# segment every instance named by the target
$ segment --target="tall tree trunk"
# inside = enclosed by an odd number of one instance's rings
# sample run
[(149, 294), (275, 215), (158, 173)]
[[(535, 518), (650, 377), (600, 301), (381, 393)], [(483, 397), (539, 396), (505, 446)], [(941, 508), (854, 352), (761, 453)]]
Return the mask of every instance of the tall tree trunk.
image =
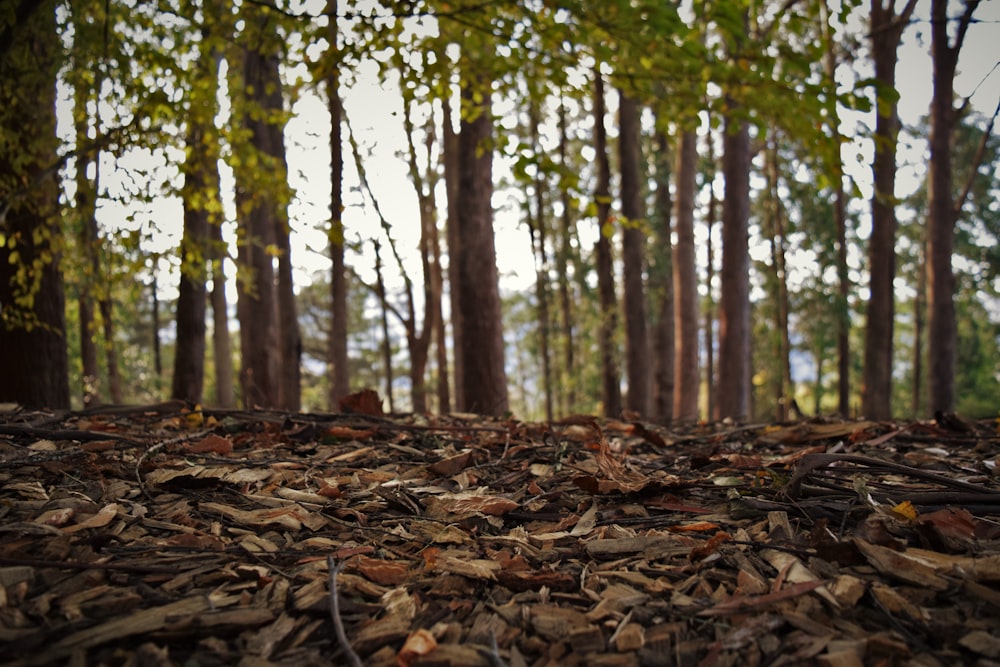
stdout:
[(546, 421), (552, 422), (554, 413), (553, 381), (552, 364), (550, 349), (551, 329), (549, 277), (546, 234), (545, 195), (546, 184), (541, 160), (542, 152), (540, 141), (540, 113), (537, 102), (533, 100), (529, 104), (529, 113), (531, 128), (532, 151), (537, 159), (534, 183), (534, 216), (531, 211), (531, 203), (527, 203), (527, 218), (536, 268), (535, 292), (537, 304), (537, 313)]
[(652, 347), (654, 376), (652, 417), (661, 424), (668, 424), (674, 417), (675, 383), (675, 295), (673, 275), (672, 218), (673, 200), (670, 189), (671, 165), (670, 147), (666, 133), (662, 130), (656, 130), (655, 139), (657, 157), (655, 161), (657, 187), (654, 200), (655, 216), (655, 264), (650, 270), (650, 285), (654, 292), (657, 311)]
[(869, 245), (870, 298), (867, 305), (862, 393), (862, 412), (869, 419), (887, 419), (891, 417), (893, 335), (894, 329), (894, 297), (896, 216), (895, 210), (896, 142), (899, 126), (894, 88), (898, 45), (917, 0), (909, 0), (899, 16), (895, 15), (895, 0), (871, 0), (871, 33), (876, 85), (876, 102), (875, 155), (873, 165), (872, 229)]
[(388, 402), (389, 413), (395, 413), (393, 383), (394, 385), (394, 372), (392, 360), (392, 347), (388, 319), (389, 310), (382, 267), (381, 252), (381, 243), (376, 239), (374, 243), (376, 279), (376, 291), (380, 305), (380, 322), (382, 337), (382, 344), (381, 348), (385, 374), (385, 397)]
[(717, 406), (721, 417), (742, 420), (749, 416), (750, 404), (750, 326), (748, 230), (749, 216), (749, 176), (751, 155), (748, 122), (740, 118), (736, 103), (730, 97), (725, 120), (723, 167), (725, 186), (722, 218), (722, 256), (719, 334), (719, 380), (717, 388)]
[(917, 283), (913, 306), (914, 329), (913, 338), (911, 400), (911, 418), (916, 419), (923, 415), (924, 395), (924, 360), (927, 290), (927, 245), (926, 238), (922, 238), (918, 253), (917, 264)]
[(829, 0), (824, 0), (819, 4), (823, 19), (821, 28), (824, 42), (824, 67), (829, 91), (827, 106), (828, 119), (832, 139), (829, 157), (834, 183), (834, 211), (837, 245), (836, 267), (838, 279), (837, 325), (836, 333), (838, 386), (838, 413), (844, 419), (850, 414), (850, 315), (849, 308), (850, 282), (848, 266), (847, 215), (847, 196), (845, 191), (843, 163), (840, 152), (842, 145), (839, 110), (836, 93), (837, 88), (836, 75), (837, 63), (836, 50), (830, 22), (831, 14), (828, 5)]
[[(709, 202), (706, 222), (706, 305), (704, 315), (705, 375), (706, 414), (709, 419), (718, 419), (716, 407), (715, 342), (715, 303), (713, 293), (715, 266), (713, 232), (717, 218), (718, 201), (715, 194), (713, 185), (716, 167), (713, 133), (708, 133), (706, 140), (706, 153), (710, 171), (707, 177)], [(706, 123), (711, 128), (711, 122)]]
[(676, 297), (674, 301), (674, 319), (677, 332), (675, 339), (675, 387), (673, 411), (675, 419), (684, 422), (696, 421), (698, 417), (699, 389), (700, 385), (698, 339), (698, 292), (694, 240), (694, 211), (696, 191), (697, 153), (697, 137), (694, 129), (681, 129), (678, 135), (679, 140), (676, 161), (675, 231), (677, 239), (673, 249), (673, 279)]
[(103, 332), (103, 342), (105, 354), (105, 360), (108, 376), (109, 392), (112, 402), (118, 404), (123, 403), (123, 396), (122, 381), (118, 363), (118, 354), (115, 339), (114, 316), (110, 294), (104, 293), (98, 303), (101, 315)]
[(0, 63), (0, 98), (6, 101), (0, 112), (0, 130), (6, 138), (8, 150), (0, 156), (0, 184), (16, 183), (15, 189), (29, 183), (26, 190), (0, 189), (0, 231), (8, 241), (0, 247), (0, 302), (4, 307), (0, 330), (0, 401), (13, 401), (29, 407), (68, 408), (70, 404), (63, 281), (59, 266), (60, 228), (58, 213), (58, 189), (50, 166), (58, 160), (55, 111), (58, 39), (56, 32), (54, 3), (45, 2), (6, 43)]
[(930, 160), (928, 177), (929, 211), (927, 245), (927, 273), (929, 368), (929, 408), (934, 414), (952, 412), (955, 406), (955, 368), (957, 337), (954, 300), (954, 280), (952, 263), (955, 229), (961, 202), (957, 208), (952, 189), (952, 141), (956, 115), (954, 107), (954, 80), (958, 58), (966, 32), (980, 0), (967, 0), (956, 30), (955, 44), (950, 43), (946, 0), (931, 0), (931, 44), (933, 67), (933, 93), (931, 103)]
[(776, 352), (778, 367), (778, 373), (775, 379), (776, 421), (781, 422), (787, 421), (794, 394), (791, 379), (790, 364), (789, 303), (786, 264), (785, 216), (780, 197), (780, 167), (778, 163), (778, 145), (777, 138), (772, 136), (766, 149), (765, 158), (766, 177), (769, 191), (770, 245), (774, 285)]
[(329, 28), (328, 41), (335, 56), (326, 79), (329, 112), (331, 119), (331, 219), (328, 235), (331, 259), (331, 315), (332, 323), (328, 354), (328, 371), (330, 379), (328, 402), (331, 410), (337, 409), (340, 399), (350, 394), (350, 377), (348, 355), (348, 301), (345, 256), (345, 232), (342, 217), (344, 207), (342, 194), (343, 172), (343, 158), (342, 127), (343, 111), (339, 88), (339, 65), (342, 60), (339, 43), (338, 12), (339, 0), (328, 0)]
[(238, 314), (240, 322), (242, 363), (240, 376), (244, 404), (248, 407), (275, 407), (279, 405), (278, 376), (277, 314), (273, 262), (269, 249), (274, 243), (276, 209), (283, 205), (284, 181), (273, 172), (280, 171), (280, 127), (268, 121), (269, 112), (282, 107), (276, 57), (265, 54), (261, 40), (273, 39), (268, 22), (268, 11), (252, 5), (243, 5), (245, 26), (243, 36), (246, 41), (242, 66), (243, 79), (238, 88), (246, 92), (247, 99), (243, 100), (242, 121), (250, 136), (249, 150), (253, 151), (258, 168), (249, 170), (244, 159), (235, 170), (237, 213), (240, 230), (238, 278)]
[[(214, 118), (215, 87), (208, 84), (208, 76), (214, 77), (210, 67), (202, 70), (206, 78), (193, 89), (188, 116), (187, 145), (187, 159), (183, 168), (184, 184), (182, 188), (183, 211), (183, 234), (180, 247), (181, 271), (176, 312), (176, 338), (173, 380), (171, 398), (198, 403), (202, 402), (206, 341), (206, 264), (209, 253), (209, 202), (218, 201), (218, 195), (212, 193), (212, 180), (209, 171), (217, 168), (211, 150), (204, 150), (212, 143), (211, 128)], [(204, 98), (194, 95), (204, 85), (208, 85)], [(199, 57), (198, 70), (204, 66)]]
[(491, 103), (491, 81), (468, 69), (463, 73), (462, 92), (463, 114), (458, 140), (459, 182), (458, 192), (459, 262), (459, 315), (461, 319), (464, 409), (483, 414), (502, 415), (508, 411), (501, 304), (499, 293), (491, 199), (493, 190), (492, 175), (493, 149)]
[(597, 274), (601, 316), (599, 343), (601, 358), (602, 398), (605, 416), (619, 416), (622, 410), (620, 382), (617, 355), (614, 339), (618, 324), (618, 307), (615, 294), (612, 253), (610, 239), (613, 232), (610, 219), (610, 165), (608, 156), (605, 120), (605, 99), (604, 82), (599, 67), (594, 67), (594, 112), (595, 135), (594, 139), (598, 173), (595, 194), (599, 235), (595, 245)]
[(455, 411), (464, 411), (466, 408), (464, 400), (464, 365), (463, 361), (464, 339), (460, 306), (461, 283), (460, 264), (461, 246), (459, 214), (459, 145), (458, 134), (454, 131), (452, 119), (452, 109), (447, 95), (442, 98), (443, 132), (442, 144), (444, 173), (447, 201), (446, 238), (449, 259), (448, 274), (452, 335), (454, 404)]
[[(564, 414), (569, 414), (575, 410), (577, 399), (577, 375), (575, 359), (575, 345), (574, 320), (568, 268), (572, 249), (572, 219), (569, 187), (561, 177), (559, 187), (561, 208), (559, 248), (555, 255), (560, 307), (560, 323), (562, 332), (563, 352), (563, 381), (561, 382), (563, 397), (562, 405)], [(565, 104), (561, 98), (559, 110), (559, 163), (565, 174), (571, 173), (568, 157), (568, 134)]]
[(213, 319), (213, 354), (215, 374), (215, 400), (218, 406), (225, 408), (235, 407), (233, 365), (231, 341), (229, 329), (229, 319), (224, 262), (228, 254), (222, 234), (221, 220), (212, 221), (209, 231), (211, 254), (212, 291), (210, 296)]
[[(97, 183), (88, 174), (92, 164), (96, 170), (99, 163), (99, 154), (92, 160), (81, 154), (77, 158), (75, 199), (77, 220), (77, 242), (81, 250), (83, 278), (78, 286), (78, 297), (82, 395), (83, 407), (91, 407), (100, 401), (98, 357), (97, 351), (94, 285), (99, 283), (97, 276), (99, 270), (98, 245), (98, 229), (96, 217)], [(88, 115), (86, 111), (92, 88), (78, 81), (75, 92), (76, 138), (78, 147), (88, 140)]]
[(628, 384), (627, 407), (640, 415), (648, 416), (650, 409), (649, 349), (644, 279), (645, 267), (645, 233), (640, 226), (646, 217), (643, 204), (640, 145), (640, 111), (636, 100), (619, 90), (619, 154), (621, 174), (621, 191), (622, 211), (625, 221), (623, 236), (623, 286)]

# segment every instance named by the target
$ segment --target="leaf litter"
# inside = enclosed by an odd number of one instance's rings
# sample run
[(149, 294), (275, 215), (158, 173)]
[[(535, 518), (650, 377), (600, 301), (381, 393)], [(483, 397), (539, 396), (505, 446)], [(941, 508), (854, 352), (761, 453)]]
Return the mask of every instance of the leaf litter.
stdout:
[(291, 414), (269, 411), (207, 410), (176, 403), (53, 414), (17, 410), (0, 414), (0, 663), (7, 665), (414, 665), (539, 667), (549, 665), (988, 665), (1000, 662), (1000, 437), (996, 423), (947, 419), (910, 423), (818, 420), (782, 425), (701, 424), (675, 427), (587, 417), (546, 424), (462, 416), (382, 415), (367, 396), (344, 414)]

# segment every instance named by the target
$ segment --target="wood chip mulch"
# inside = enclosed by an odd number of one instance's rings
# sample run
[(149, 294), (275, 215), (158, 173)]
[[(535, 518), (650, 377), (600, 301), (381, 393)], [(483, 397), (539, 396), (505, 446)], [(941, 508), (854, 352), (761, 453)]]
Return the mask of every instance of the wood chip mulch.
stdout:
[(439, 417), (216, 411), (167, 404), (56, 414), (12, 410), (0, 414), (0, 665), (239, 665), (501, 666), (764, 665), (992, 665), (1000, 662), (1000, 438), (996, 423), (943, 419), (925, 422), (810, 421), (779, 426), (716, 424), (672, 428), (583, 417), (549, 425), (457, 415)]

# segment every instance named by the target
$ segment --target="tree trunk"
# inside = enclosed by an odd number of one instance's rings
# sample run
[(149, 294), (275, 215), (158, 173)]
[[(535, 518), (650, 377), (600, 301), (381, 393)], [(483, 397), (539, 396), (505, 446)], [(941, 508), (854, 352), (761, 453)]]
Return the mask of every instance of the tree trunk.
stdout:
[(836, 265), (838, 280), (837, 329), (838, 414), (845, 419), (850, 413), (850, 346), (849, 335), (850, 329), (849, 296), (851, 287), (848, 268), (847, 216), (846, 209), (847, 198), (844, 185), (843, 161), (840, 154), (842, 143), (840, 129), (840, 119), (837, 98), (835, 94), (837, 87), (836, 77), (837, 61), (830, 20), (829, 0), (823, 0), (820, 7), (823, 16), (822, 29), (824, 44), (824, 67), (830, 92), (827, 108), (829, 126), (833, 141), (830, 157), (835, 193), (834, 210), (837, 244), (837, 254)]
[[(84, 408), (96, 405), (100, 400), (100, 384), (96, 336), (95, 297), (93, 287), (98, 284), (97, 275), (99, 270), (98, 247), (98, 228), (96, 218), (96, 205), (97, 183), (87, 175), (91, 165), (98, 169), (99, 155), (93, 160), (79, 154), (77, 159), (76, 176), (76, 194), (75, 199), (78, 230), (77, 241), (81, 252), (83, 277), (78, 287), (78, 296), (82, 393), (82, 400)], [(87, 141), (88, 125), (87, 103), (92, 89), (78, 81), (75, 92), (76, 138), (78, 147)]]
[(618, 417), (622, 410), (621, 393), (618, 364), (614, 338), (618, 323), (618, 307), (615, 293), (612, 254), (610, 240), (613, 230), (610, 219), (610, 165), (608, 156), (605, 120), (605, 103), (604, 82), (598, 66), (594, 68), (594, 98), (595, 148), (598, 174), (595, 195), (599, 235), (595, 245), (598, 285), (601, 313), (601, 322), (599, 334), (599, 343), (601, 359), (602, 395), (605, 416)]
[(527, 219), (533, 253), (535, 257), (536, 270), (535, 291), (536, 301), (545, 411), (546, 420), (551, 423), (554, 416), (554, 408), (552, 363), (550, 350), (551, 330), (549, 274), (549, 262), (547, 252), (545, 207), (545, 190), (547, 186), (543, 172), (539, 127), (540, 123), (540, 114), (537, 103), (533, 99), (529, 104), (529, 111), (532, 151), (536, 158), (536, 173), (533, 185), (534, 189), (534, 215), (531, 210), (531, 201), (527, 203)]
[(336, 56), (326, 78), (329, 111), (331, 119), (331, 219), (328, 235), (331, 259), (331, 318), (332, 322), (328, 353), (329, 395), (327, 400), (331, 410), (338, 409), (339, 401), (350, 393), (350, 378), (348, 354), (348, 298), (345, 259), (345, 232), (342, 218), (343, 210), (343, 158), (342, 127), (343, 111), (339, 88), (339, 66), (342, 59), (339, 45), (338, 0), (329, 0), (327, 6), (330, 18), (328, 38), (331, 50)]
[[(563, 379), (561, 383), (563, 399), (562, 405), (564, 414), (569, 414), (575, 411), (577, 400), (577, 375), (575, 357), (574, 317), (573, 312), (568, 268), (572, 250), (572, 226), (570, 190), (561, 177), (559, 186), (561, 207), (559, 248), (555, 256), (558, 285), (563, 348)], [(568, 158), (568, 132), (565, 106), (561, 100), (559, 111), (559, 164), (567, 175), (571, 173)]]
[[(207, 93), (205, 99), (192, 99), (188, 115), (187, 160), (183, 168), (184, 184), (182, 188), (183, 212), (183, 235), (180, 248), (181, 270), (176, 311), (176, 340), (171, 397), (197, 404), (202, 401), (206, 336), (206, 264), (209, 242), (209, 214), (207, 204), (219, 196), (211, 193), (211, 177), (208, 172), (216, 167), (210, 151), (203, 150), (211, 143), (211, 129), (205, 124), (213, 122), (212, 102), (206, 110), (200, 105), (209, 101)], [(211, 99), (215, 99), (213, 85)], [(207, 81), (210, 69), (205, 72)]]
[(0, 62), (0, 90), (6, 103), (0, 111), (0, 128), (7, 141), (7, 150), (0, 158), (0, 183), (29, 184), (25, 190), (0, 190), (0, 231), (8, 241), (0, 247), (0, 302), (4, 307), (0, 330), (0, 401), (17, 402), (27, 407), (68, 408), (70, 404), (63, 282), (59, 264), (60, 231), (57, 184), (49, 167), (57, 161), (56, 106), (57, 38), (53, 3), (46, 2), (12, 37)]
[(640, 109), (634, 99), (619, 91), (619, 154), (621, 174), (621, 190), (622, 212), (625, 219), (623, 235), (623, 286), (628, 384), (627, 407), (642, 416), (648, 416), (650, 407), (649, 349), (644, 279), (645, 267), (645, 233), (640, 226), (646, 217), (643, 204), (640, 144)]
[(459, 223), (459, 147), (458, 135), (453, 129), (451, 104), (447, 95), (442, 98), (443, 132), (442, 147), (444, 174), (447, 202), (446, 237), (449, 258), (448, 273), (452, 334), (454, 405), (456, 411), (465, 411), (463, 378), (464, 374), (463, 352), (464, 344), (460, 306), (461, 283), (459, 258), (461, 254)]
[(930, 411), (935, 414), (953, 412), (955, 405), (955, 371), (957, 339), (954, 299), (954, 280), (952, 263), (955, 229), (959, 211), (956, 207), (952, 190), (952, 141), (956, 116), (954, 105), (954, 80), (958, 58), (967, 29), (980, 0), (968, 0), (957, 27), (954, 46), (950, 43), (946, 0), (931, 0), (931, 46), (933, 66), (933, 93), (931, 103), (930, 160), (928, 178), (929, 210), (927, 246), (928, 350), (930, 364), (928, 382)]
[(275, 407), (279, 405), (278, 382), (278, 357), (275, 284), (272, 256), (268, 249), (274, 242), (275, 210), (285, 202), (278, 202), (284, 194), (283, 171), (277, 178), (273, 172), (280, 171), (280, 127), (267, 121), (268, 110), (281, 110), (280, 86), (276, 87), (277, 59), (263, 53), (258, 41), (273, 38), (267, 32), (266, 13), (252, 5), (244, 5), (245, 22), (244, 37), (247, 41), (243, 64), (243, 81), (238, 84), (248, 97), (241, 110), (243, 126), (250, 134), (249, 148), (258, 167), (251, 171), (243, 159), (235, 170), (236, 182), (237, 216), (241, 229), (239, 248), (238, 285), (238, 315), (240, 320), (242, 366), (240, 376), (244, 405), (248, 407)]
[(766, 149), (765, 160), (766, 177), (769, 191), (769, 237), (774, 286), (775, 324), (776, 343), (775, 347), (778, 369), (774, 384), (776, 405), (775, 418), (778, 422), (787, 421), (794, 393), (791, 381), (790, 361), (789, 310), (789, 298), (786, 267), (786, 248), (784, 212), (780, 197), (780, 168), (778, 162), (778, 145), (777, 138), (772, 136)]
[(654, 292), (657, 314), (652, 347), (654, 376), (652, 417), (660, 424), (669, 424), (674, 417), (675, 383), (675, 300), (672, 256), (673, 252), (671, 236), (673, 199), (670, 192), (671, 159), (669, 142), (664, 131), (658, 130), (655, 136), (657, 157), (656, 162), (656, 189), (654, 201), (656, 222), (655, 247), (654, 255), (656, 260), (650, 270), (651, 288)]
[(894, 89), (898, 44), (917, 0), (909, 0), (899, 17), (894, 15), (895, 0), (872, 0), (870, 18), (876, 86), (876, 102), (875, 155), (873, 165), (872, 229), (869, 245), (870, 298), (867, 305), (862, 393), (862, 413), (870, 419), (887, 419), (891, 417), (893, 335), (894, 327), (894, 296), (896, 215), (895, 210), (896, 142), (899, 126), (895, 96), (887, 92)]
[(725, 189), (722, 218), (722, 256), (719, 334), (719, 380), (717, 388), (717, 406), (721, 417), (743, 420), (749, 416), (750, 404), (750, 315), (749, 288), (749, 251), (748, 244), (750, 145), (748, 122), (738, 117), (739, 110), (730, 98), (725, 123), (723, 166)]
[(110, 295), (104, 293), (98, 303), (102, 321), (103, 333), (103, 341), (111, 401), (116, 404), (121, 404), (123, 400), (122, 378), (119, 369), (117, 347), (115, 343), (113, 310)]
[(694, 211), (696, 191), (697, 153), (697, 136), (693, 129), (684, 129), (679, 132), (676, 173), (675, 221), (676, 241), (673, 250), (673, 280), (676, 297), (674, 301), (674, 319), (677, 330), (674, 343), (675, 369), (674, 418), (682, 422), (692, 422), (698, 419), (699, 388), (700, 384), (698, 338), (698, 288), (694, 241)]
[(713, 293), (713, 284), (715, 275), (713, 233), (717, 217), (718, 202), (713, 187), (716, 165), (713, 137), (710, 132), (706, 139), (707, 146), (706, 150), (710, 172), (707, 177), (709, 202), (706, 220), (706, 304), (704, 316), (705, 376), (706, 416), (711, 419), (718, 418), (715, 401), (716, 396), (715, 353), (715, 305)]
[(491, 84), (489, 80), (466, 71), (463, 76), (462, 93), (463, 114), (458, 141), (459, 184), (458, 188), (459, 274), (459, 316), (461, 320), (464, 409), (477, 413), (501, 416), (509, 410), (504, 359), (505, 354), (495, 249), (491, 199), (493, 190), (492, 175), (493, 150), (491, 104)]
[(395, 412), (393, 385), (394, 383), (394, 372), (392, 360), (393, 353), (388, 320), (388, 314), (389, 310), (382, 267), (381, 252), (381, 243), (375, 239), (374, 244), (376, 280), (376, 292), (379, 299), (380, 309), (380, 322), (382, 337), (382, 343), (381, 350), (385, 373), (385, 398), (388, 403), (388, 409), (391, 414)]
[(213, 318), (213, 351), (215, 374), (215, 399), (218, 406), (225, 408), (235, 407), (233, 384), (233, 367), (224, 263), (228, 255), (222, 233), (221, 220), (212, 221), (209, 231), (212, 257), (211, 270), (213, 287), (210, 295)]

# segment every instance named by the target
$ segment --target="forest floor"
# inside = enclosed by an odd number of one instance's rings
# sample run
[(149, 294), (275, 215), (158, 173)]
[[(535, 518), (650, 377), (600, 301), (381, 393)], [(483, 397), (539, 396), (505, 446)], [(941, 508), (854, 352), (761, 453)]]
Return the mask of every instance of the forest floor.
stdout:
[(61, 414), (16, 411), (0, 413), (0, 665), (243, 665), (625, 666), (630, 665), (1000, 665), (1000, 436), (997, 423), (950, 420), (919, 422), (811, 421), (782, 425), (705, 424), (679, 428), (583, 417), (552, 424), (453, 416), (191, 411), (172, 403)]

